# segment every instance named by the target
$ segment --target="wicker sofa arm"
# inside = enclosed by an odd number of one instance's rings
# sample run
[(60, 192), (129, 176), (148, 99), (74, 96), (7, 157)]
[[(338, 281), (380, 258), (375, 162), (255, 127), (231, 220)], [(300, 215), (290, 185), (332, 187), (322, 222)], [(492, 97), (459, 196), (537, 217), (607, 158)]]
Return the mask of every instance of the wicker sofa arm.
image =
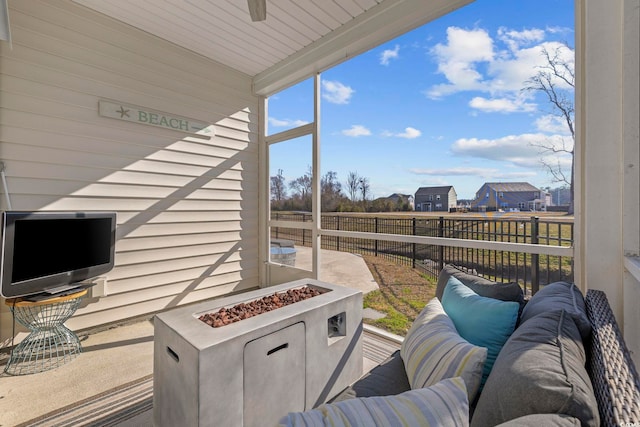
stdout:
[(588, 369), (598, 404), (602, 426), (615, 426), (638, 425), (640, 421), (640, 380), (637, 372), (604, 292), (595, 290), (588, 290), (585, 299), (588, 316), (593, 328), (590, 346), (586, 346), (589, 352)]

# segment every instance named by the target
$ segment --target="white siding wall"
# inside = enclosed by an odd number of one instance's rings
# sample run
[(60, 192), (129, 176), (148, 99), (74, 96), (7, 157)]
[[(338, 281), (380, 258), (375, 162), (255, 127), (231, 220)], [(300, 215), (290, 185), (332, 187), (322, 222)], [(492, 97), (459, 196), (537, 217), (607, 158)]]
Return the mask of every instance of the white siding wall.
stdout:
[(581, 0), (576, 2), (576, 45), (577, 49), (576, 122), (577, 139), (576, 152), (576, 223), (577, 229), (575, 247), (576, 283), (584, 289), (599, 289), (605, 291), (635, 362), (640, 367), (640, 334), (637, 329), (640, 318), (640, 275), (636, 258), (640, 251), (638, 182), (640, 178), (638, 129), (639, 69), (638, 53), (639, 49), (638, 26), (640, 19), (638, 0), (607, 0), (593, 1)]
[(457, 206), (457, 194), (454, 188), (452, 187), (449, 192), (448, 197), (448, 209), (446, 210), (455, 209)]
[(623, 89), (623, 136), (624, 144), (623, 159), (624, 163), (623, 224), (623, 242), (625, 255), (630, 256), (627, 260), (633, 263), (636, 268), (631, 270), (634, 274), (625, 274), (624, 281), (624, 311), (625, 339), (633, 355), (636, 366), (640, 366), (640, 334), (637, 329), (640, 324), (640, 272), (636, 271), (640, 263), (640, 121), (640, 0), (625, 0), (623, 12), (623, 50), (624, 64), (622, 81)]
[[(65, 0), (22, 0), (9, 2), (13, 48), (0, 42), (0, 158), (5, 164), (13, 210), (115, 210), (118, 214), (116, 267), (108, 276), (108, 296), (84, 305), (67, 324), (74, 330), (140, 315), (258, 285), (258, 170), (257, 121), (258, 99), (251, 94), (251, 78)], [(207, 141), (170, 130), (98, 116), (98, 101), (103, 99), (136, 105), (213, 124), (216, 136)], [(11, 318), (6, 306), (2, 303), (0, 321), (0, 345), (11, 337)], [(8, 208), (2, 193), (2, 209)]]

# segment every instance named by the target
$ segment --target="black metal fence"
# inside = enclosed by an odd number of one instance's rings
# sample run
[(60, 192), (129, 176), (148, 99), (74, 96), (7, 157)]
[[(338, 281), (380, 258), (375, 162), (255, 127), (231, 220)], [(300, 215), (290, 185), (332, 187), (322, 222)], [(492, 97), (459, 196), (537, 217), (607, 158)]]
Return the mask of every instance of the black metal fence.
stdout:
[[(449, 263), (464, 267), (495, 281), (520, 283), (526, 291), (535, 292), (542, 285), (560, 280), (573, 281), (573, 259), (569, 257), (519, 253), (507, 251), (443, 246), (346, 237), (322, 236), (322, 249), (342, 251), (367, 255), (382, 256), (404, 265), (418, 269), (432, 278), (436, 278), (443, 265)], [(503, 219), (489, 218), (424, 217), (400, 218), (336, 215), (321, 215), (321, 229), (422, 236), (443, 237), (462, 239), (564, 246), (573, 246), (574, 230), (572, 221), (547, 221), (535, 216), (525, 220), (510, 218)], [(298, 245), (311, 246), (311, 234), (310, 230), (272, 227), (271, 237), (292, 240)], [(275, 213), (271, 214), (273, 220), (301, 221), (311, 222), (311, 215), (300, 213)]]

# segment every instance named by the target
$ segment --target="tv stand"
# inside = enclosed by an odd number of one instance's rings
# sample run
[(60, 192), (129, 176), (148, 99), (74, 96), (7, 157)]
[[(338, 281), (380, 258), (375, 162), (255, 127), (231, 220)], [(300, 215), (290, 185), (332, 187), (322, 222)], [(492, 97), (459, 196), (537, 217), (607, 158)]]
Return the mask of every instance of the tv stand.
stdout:
[(25, 298), (15, 298), (5, 300), (5, 304), (9, 306), (16, 320), (21, 324), (30, 329), (30, 334), (11, 351), (10, 358), (5, 368), (5, 372), (12, 375), (30, 374), (44, 371), (58, 367), (75, 358), (82, 350), (79, 339), (75, 333), (63, 325), (76, 311), (82, 298), (87, 294), (87, 288), (67, 295), (51, 295), (47, 298), (31, 301)]
[(77, 284), (74, 286), (63, 287), (55, 288), (57, 292), (53, 293), (51, 289), (47, 289), (43, 292), (22, 297), (23, 301), (35, 302), (39, 302), (46, 301), (64, 296), (75, 294), (83, 290), (86, 290), (94, 284), (83, 284), (81, 285)]
[(58, 286), (45, 288), (43, 293), (48, 294), (51, 296), (58, 296), (63, 293), (75, 293), (70, 291), (77, 291), (80, 286), (82, 286), (77, 283), (70, 284), (66, 284)]

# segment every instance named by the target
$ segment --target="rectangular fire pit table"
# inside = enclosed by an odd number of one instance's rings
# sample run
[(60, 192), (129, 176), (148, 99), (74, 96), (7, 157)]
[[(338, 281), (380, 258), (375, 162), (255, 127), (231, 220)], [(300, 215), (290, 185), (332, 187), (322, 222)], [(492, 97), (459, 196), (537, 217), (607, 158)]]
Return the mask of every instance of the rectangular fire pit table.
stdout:
[[(154, 394), (153, 417), (155, 426), (272, 426), (289, 411), (303, 411), (320, 405), (360, 377), (363, 369), (362, 348), (362, 291), (309, 279), (305, 279), (171, 310), (157, 315), (154, 321)], [(321, 294), (241, 321), (214, 328), (199, 319), (201, 315), (257, 300), (267, 296), (308, 286), (319, 290)]]

